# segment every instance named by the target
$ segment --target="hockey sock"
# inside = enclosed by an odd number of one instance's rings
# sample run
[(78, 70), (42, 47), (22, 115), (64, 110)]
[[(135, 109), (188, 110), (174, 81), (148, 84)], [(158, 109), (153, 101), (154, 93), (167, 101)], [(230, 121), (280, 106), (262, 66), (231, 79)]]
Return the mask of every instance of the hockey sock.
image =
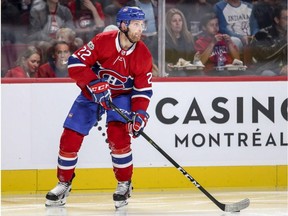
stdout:
[(77, 162), (78, 158), (78, 152), (81, 146), (84, 136), (84, 135), (78, 133), (72, 130), (65, 128), (62, 134), (60, 141), (60, 148), (58, 157), (58, 161), (57, 176), (60, 182), (67, 182), (71, 181)]
[(111, 150), (111, 155), (113, 167), (113, 169), (115, 176), (118, 181), (127, 181), (131, 180), (133, 168), (132, 153), (130, 146), (131, 140), (131, 139), (127, 130), (126, 124), (125, 124), (121, 122), (109, 122), (108, 125), (107, 134), (108, 136), (109, 146)]

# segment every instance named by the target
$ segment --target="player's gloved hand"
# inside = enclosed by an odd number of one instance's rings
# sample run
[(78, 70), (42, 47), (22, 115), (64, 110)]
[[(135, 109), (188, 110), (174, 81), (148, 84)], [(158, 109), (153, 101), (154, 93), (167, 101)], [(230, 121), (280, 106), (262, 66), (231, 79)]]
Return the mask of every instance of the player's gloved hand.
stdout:
[(97, 79), (99, 80), (95, 80), (91, 81), (87, 87), (90, 92), (92, 96), (92, 98), (95, 103), (99, 103), (104, 109), (109, 110), (111, 109), (110, 104), (111, 98), (111, 94), (109, 84), (107, 83), (105, 79)]
[(143, 131), (143, 130), (146, 125), (147, 122), (149, 118), (149, 114), (143, 110), (139, 110), (134, 113), (133, 114), (132, 118), (132, 122), (128, 123), (128, 129), (130, 133), (135, 138), (139, 136), (141, 134), (138, 132)]

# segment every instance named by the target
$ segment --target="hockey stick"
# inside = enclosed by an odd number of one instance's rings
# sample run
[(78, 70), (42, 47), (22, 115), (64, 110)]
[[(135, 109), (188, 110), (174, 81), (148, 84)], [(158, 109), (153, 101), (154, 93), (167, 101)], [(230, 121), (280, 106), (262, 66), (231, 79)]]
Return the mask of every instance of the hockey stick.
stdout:
[[(163, 150), (145, 133), (143, 131), (139, 131), (140, 135), (143, 137), (155, 148), (167, 159), (187, 178), (193, 183), (195, 187), (196, 187), (201, 191), (215, 204), (223, 211), (228, 212), (239, 212), (244, 209), (248, 207), (251, 201), (247, 198), (238, 202), (230, 204), (224, 204), (220, 202), (216, 199), (205, 189), (189, 174), (175, 161)], [(113, 109), (128, 122), (132, 122), (132, 120), (127, 116), (115, 105), (111, 102), (110, 101), (110, 105), (112, 109)]]

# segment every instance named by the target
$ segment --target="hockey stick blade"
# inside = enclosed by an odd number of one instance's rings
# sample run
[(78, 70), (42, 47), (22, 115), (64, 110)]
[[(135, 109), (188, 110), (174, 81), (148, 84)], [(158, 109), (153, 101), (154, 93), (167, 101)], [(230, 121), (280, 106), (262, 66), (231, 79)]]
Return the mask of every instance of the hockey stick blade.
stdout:
[[(228, 212), (239, 212), (244, 209), (248, 207), (250, 203), (250, 200), (248, 199), (247, 198), (239, 202), (230, 204), (224, 204), (220, 202), (216, 199), (204, 188), (188, 173), (175, 161), (163, 150), (145, 133), (143, 131), (139, 131), (140, 135), (145, 139), (155, 148), (170, 162), (188, 179), (193, 183), (195, 187), (196, 187), (201, 191), (216, 205), (223, 211)], [(110, 103), (111, 108), (115, 111), (128, 122), (129, 122), (133, 121), (127, 116), (115, 105), (111, 102)]]
[(229, 204), (225, 204), (225, 208), (224, 211), (227, 212), (239, 212), (244, 209), (248, 207), (250, 203), (250, 200), (247, 198), (238, 202)]

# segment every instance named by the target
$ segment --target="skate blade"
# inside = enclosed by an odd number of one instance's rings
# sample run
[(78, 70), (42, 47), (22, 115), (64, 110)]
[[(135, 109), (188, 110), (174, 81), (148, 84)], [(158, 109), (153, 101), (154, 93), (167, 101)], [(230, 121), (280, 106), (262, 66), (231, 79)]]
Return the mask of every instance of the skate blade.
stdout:
[(115, 208), (118, 209), (123, 207), (127, 205), (128, 205), (128, 201), (126, 200), (122, 200), (124, 201), (115, 201)]
[(66, 203), (66, 199), (62, 199), (57, 201), (46, 200), (45, 205), (47, 207), (63, 207)]

